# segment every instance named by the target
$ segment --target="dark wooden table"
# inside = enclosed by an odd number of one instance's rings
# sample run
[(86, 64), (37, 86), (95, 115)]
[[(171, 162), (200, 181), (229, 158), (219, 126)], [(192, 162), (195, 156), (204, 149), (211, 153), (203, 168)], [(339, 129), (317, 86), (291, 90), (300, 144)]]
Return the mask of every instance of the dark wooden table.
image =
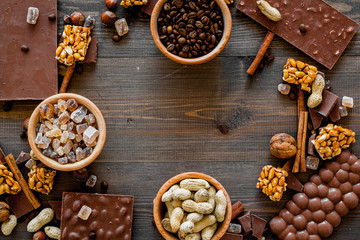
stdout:
[[(98, 64), (85, 66), (82, 75), (74, 74), (68, 91), (80, 94), (92, 100), (101, 110), (106, 120), (108, 132), (105, 146), (99, 158), (88, 168), (99, 177), (95, 192), (100, 192), (100, 183), (103, 179), (109, 182), (108, 193), (131, 195), (135, 196), (133, 239), (163, 239), (152, 223), (152, 201), (161, 185), (168, 179), (177, 174), (188, 171), (196, 171), (208, 174), (220, 181), (227, 190), (233, 202), (240, 200), (247, 209), (268, 220), (280, 211), (295, 192), (289, 189), (280, 202), (272, 202), (255, 187), (259, 173), (264, 165), (282, 166), (284, 162), (272, 157), (269, 152), (269, 140), (274, 133), (285, 132), (296, 136), (296, 102), (278, 93), (277, 85), (282, 82), (282, 67), (289, 56), (318, 66), (332, 82), (334, 93), (353, 97), (355, 108), (339, 123), (360, 134), (360, 95), (359, 90), (360, 38), (357, 34), (332, 71), (327, 70), (278, 37), (273, 40), (269, 50), (275, 57), (274, 61), (251, 77), (246, 74), (246, 69), (254, 58), (266, 32), (264, 28), (235, 9), (234, 5), (230, 6), (233, 19), (233, 28), (230, 40), (223, 52), (211, 62), (198, 66), (185, 66), (172, 62), (162, 55), (155, 45), (150, 34), (149, 18), (138, 11), (130, 11), (118, 6), (117, 15), (128, 19), (130, 33), (117, 44), (110, 40), (116, 29), (104, 27), (100, 21), (100, 15), (106, 8), (103, 0), (74, 1), (70, 0), (58, 0), (58, 32), (63, 30), (63, 16), (79, 10), (86, 14), (94, 15), (96, 19), (95, 35), (99, 38)], [(39, 102), (35, 101), (14, 102), (13, 110), (8, 112), (0, 111), (0, 126), (1, 146), (6, 153), (13, 153), (16, 157), (22, 150), (30, 151), (28, 141), (20, 138), (23, 120), (28, 117)], [(329, 239), (355, 240), (360, 238), (360, 206), (345, 217)], [(86, 192), (81, 184), (72, 179), (70, 173), (58, 172), (54, 189), (49, 196), (38, 195), (45, 207), (48, 200), (60, 200), (63, 191)], [(340, 2), (333, 1), (328, 3), (359, 22), (360, 1), (344, 0)], [(32, 234), (25, 231), (28, 220), (24, 220), (8, 238), (0, 234), (0, 239), (32, 239)], [(305, 174), (300, 174), (300, 178), (304, 183), (315, 171), (309, 171)], [(223, 134), (218, 128), (219, 123), (227, 126), (230, 132)], [(351, 151), (360, 156), (359, 143), (355, 143)], [(276, 239), (271, 233), (266, 233), (266, 239)]]

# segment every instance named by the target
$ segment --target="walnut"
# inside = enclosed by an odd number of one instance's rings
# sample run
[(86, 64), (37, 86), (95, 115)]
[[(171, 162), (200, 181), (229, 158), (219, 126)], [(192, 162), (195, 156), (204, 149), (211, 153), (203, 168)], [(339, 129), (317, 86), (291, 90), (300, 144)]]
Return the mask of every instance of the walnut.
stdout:
[(270, 143), (270, 151), (272, 155), (276, 157), (281, 159), (285, 159), (293, 157), (296, 153), (297, 149), (296, 144), (296, 142), (294, 138), (288, 134), (284, 133), (278, 133), (271, 138)]
[(0, 222), (6, 221), (9, 217), (10, 212), (9, 209), (10, 209), (9, 205), (4, 202), (0, 201)]

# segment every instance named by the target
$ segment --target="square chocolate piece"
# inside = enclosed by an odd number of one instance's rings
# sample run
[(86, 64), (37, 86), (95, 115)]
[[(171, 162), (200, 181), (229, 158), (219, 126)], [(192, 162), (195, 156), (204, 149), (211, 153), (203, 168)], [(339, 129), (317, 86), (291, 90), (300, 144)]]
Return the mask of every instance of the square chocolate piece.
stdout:
[(314, 110), (320, 114), (325, 117), (328, 117), (331, 111), (334, 107), (337, 102), (339, 101), (339, 97), (336, 95), (330, 92), (331, 91), (324, 90), (322, 94), (323, 99), (320, 105), (314, 109)]
[(50, 207), (54, 210), (55, 216), (56, 219), (60, 221), (61, 219), (61, 215), (62, 201), (50, 201), (48, 202), (50, 206)]
[(309, 108), (309, 113), (313, 127), (315, 130), (319, 128), (321, 126), (323, 118), (323, 116), (318, 113), (318, 112), (311, 108)]
[(16, 160), (16, 164), (19, 165), (27, 161), (31, 158), (29, 153), (26, 153), (22, 151)]
[[(92, 231), (96, 234), (96, 239), (129, 240), (131, 239), (133, 213), (134, 196), (130, 196), (99, 194), (77, 193), (63, 192), (61, 222), (61, 239), (73, 239), (74, 235), (78, 239), (87, 239)], [(84, 205), (88, 206), (92, 211), (88, 219), (83, 221), (78, 215), (80, 210)]]
[[(0, 100), (38, 100), (46, 98), (58, 92), (58, 83), (57, 62), (55, 58), (55, 51), (57, 43), (57, 21), (50, 21), (47, 16), (52, 13), (57, 15), (57, 0), (48, 0), (44, 1), (34, 0), (0, 0), (0, 7), (4, 12), (0, 16), (0, 70)], [(32, 6), (38, 8), (40, 13), (36, 24), (29, 24), (26, 20), (28, 8)]]
[(340, 120), (341, 119), (340, 112), (340, 99), (338, 99), (338, 100), (330, 113), (329, 116), (332, 122), (334, 123)]
[(265, 227), (267, 222), (266, 220), (255, 215), (253, 213), (251, 218), (252, 226), (252, 235), (258, 239), (261, 239), (264, 232), (265, 231)]
[(33, 206), (31, 204), (23, 191), (21, 191), (16, 195), (12, 195), (7, 198), (6, 197), (6, 201), (9, 205), (11, 209), (17, 218), (19, 218), (34, 210)]
[(238, 218), (238, 220), (242, 227), (242, 229), (244, 233), (244, 235), (245, 235), (249, 234), (252, 230), (251, 223), (251, 216), (250, 211), (246, 213), (242, 216)]

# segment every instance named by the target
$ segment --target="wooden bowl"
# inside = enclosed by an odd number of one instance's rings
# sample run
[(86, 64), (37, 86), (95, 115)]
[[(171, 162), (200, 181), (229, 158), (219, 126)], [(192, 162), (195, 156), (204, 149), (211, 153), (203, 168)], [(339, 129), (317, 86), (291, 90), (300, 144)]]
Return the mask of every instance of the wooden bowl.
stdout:
[(156, 4), (152, 12), (151, 16), (150, 25), (152, 36), (156, 45), (163, 54), (172, 60), (179, 63), (187, 65), (192, 65), (201, 64), (209, 61), (216, 57), (225, 47), (230, 37), (232, 28), (232, 20), (230, 11), (227, 5), (224, 0), (215, 0), (220, 8), (222, 13), (224, 26), (223, 35), (220, 41), (216, 47), (212, 51), (205, 55), (195, 58), (184, 58), (169, 52), (161, 41), (159, 37), (157, 24), (157, 20), (160, 14), (163, 4), (168, 0), (159, 0)]
[[(28, 130), (28, 140), (31, 148), (40, 161), (49, 167), (57, 170), (64, 171), (72, 171), (80, 169), (85, 167), (94, 161), (98, 156), (102, 150), (105, 142), (106, 136), (106, 128), (105, 121), (100, 111), (93, 102), (86, 98), (82, 96), (76, 94), (68, 93), (63, 93), (54, 95), (46, 99), (38, 105), (32, 114), (30, 120)], [(45, 103), (50, 103), (54, 104), (60, 99), (67, 100), (71, 98), (75, 99), (80, 106), (80, 104), (85, 106), (95, 117), (99, 132), (98, 142), (93, 151), (89, 156), (79, 161), (74, 163), (60, 164), (55, 160), (43, 155), (41, 150), (37, 147), (35, 143), (36, 133), (36, 127), (39, 121), (40, 115), (40, 106)]]
[(181, 180), (191, 178), (198, 178), (203, 179), (207, 181), (218, 190), (222, 190), (226, 198), (227, 204), (226, 213), (225, 218), (223, 222), (219, 224), (218, 228), (215, 233), (211, 240), (218, 240), (224, 235), (228, 228), (231, 221), (232, 209), (231, 201), (228, 194), (223, 186), (215, 179), (206, 174), (195, 172), (187, 172), (175, 176), (167, 181), (159, 190), (154, 200), (153, 213), (155, 223), (158, 230), (163, 237), (168, 240), (179, 240), (175, 235), (171, 233), (166, 231), (162, 226), (161, 221), (163, 218), (163, 208), (165, 208), (165, 204), (161, 200), (163, 194), (173, 185), (180, 182)]

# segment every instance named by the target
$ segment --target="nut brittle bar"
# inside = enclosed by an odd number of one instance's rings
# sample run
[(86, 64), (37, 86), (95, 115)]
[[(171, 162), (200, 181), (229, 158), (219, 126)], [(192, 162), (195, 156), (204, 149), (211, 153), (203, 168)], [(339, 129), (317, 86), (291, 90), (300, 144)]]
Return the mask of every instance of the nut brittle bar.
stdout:
[(55, 170), (51, 171), (45, 168), (40, 167), (35, 165), (28, 174), (29, 178), (28, 183), (30, 189), (37, 191), (44, 194), (49, 194), (53, 187), (54, 182), (54, 178), (56, 174)]
[(312, 140), (312, 143), (322, 159), (325, 160), (330, 159), (340, 154), (342, 150), (349, 147), (351, 143), (355, 143), (355, 132), (352, 131), (333, 124), (328, 124), (327, 126), (321, 129), (318, 136), (316, 136), (315, 140)]
[(293, 59), (289, 58), (283, 68), (283, 80), (288, 83), (297, 85), (299, 84), (301, 85), (301, 89), (308, 92), (311, 92), (311, 85), (315, 78), (317, 74), (317, 68), (314, 66), (304, 63), (300, 61), (296, 61)]
[(286, 177), (288, 176), (288, 172), (281, 168), (276, 168), (270, 165), (268, 165), (263, 167), (262, 171), (258, 180), (259, 181), (256, 186), (256, 188), (261, 188), (263, 192), (264, 193), (273, 201), (280, 201), (282, 197), (284, 191), (286, 191)]
[(19, 193), (21, 190), (21, 188), (18, 182), (14, 179), (13, 174), (12, 172), (8, 170), (6, 166), (1, 163), (0, 164), (0, 195), (6, 193), (14, 195)]
[(56, 50), (56, 58), (59, 62), (69, 66), (75, 64), (76, 61), (84, 61), (85, 59), (86, 53), (91, 40), (90, 32), (90, 28), (78, 26), (67, 25), (64, 27), (64, 31), (62, 35), (62, 39), (59, 44), (58, 48)]

